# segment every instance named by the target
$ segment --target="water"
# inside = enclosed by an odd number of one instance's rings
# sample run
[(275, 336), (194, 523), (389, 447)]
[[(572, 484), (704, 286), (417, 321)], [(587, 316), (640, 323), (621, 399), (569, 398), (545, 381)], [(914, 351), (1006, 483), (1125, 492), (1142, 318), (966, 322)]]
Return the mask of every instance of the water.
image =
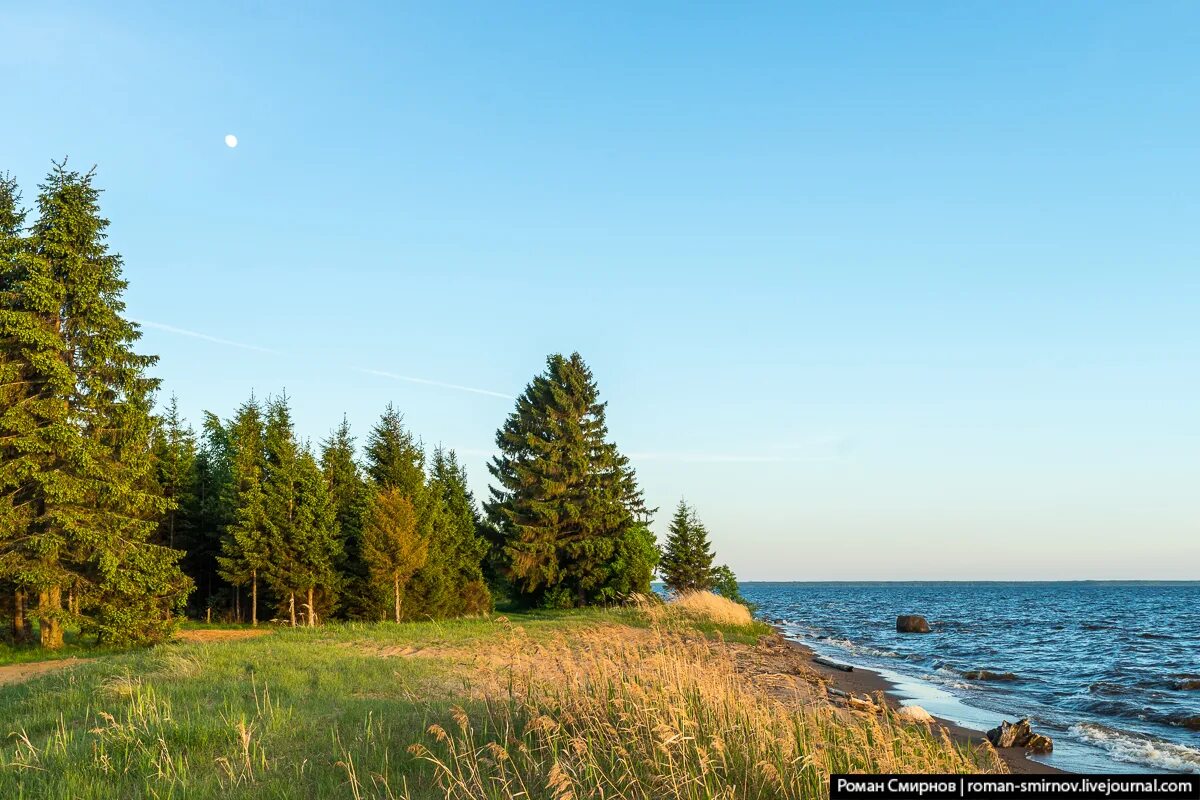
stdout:
[[(759, 606), (759, 616), (779, 623), (786, 633), (825, 655), (880, 671), (898, 684), (898, 693), (937, 715), (980, 730), (1024, 716), (1055, 740), (1055, 754), (1040, 760), (1070, 771), (1140, 772), (1165, 771), (1200, 773), (1200, 583), (1086, 583), (742, 583), (743, 594)], [(895, 616), (907, 613), (922, 614), (934, 631), (927, 635), (896, 633)], [(963, 673), (980, 669), (1016, 674), (1016, 681), (970, 680)]]

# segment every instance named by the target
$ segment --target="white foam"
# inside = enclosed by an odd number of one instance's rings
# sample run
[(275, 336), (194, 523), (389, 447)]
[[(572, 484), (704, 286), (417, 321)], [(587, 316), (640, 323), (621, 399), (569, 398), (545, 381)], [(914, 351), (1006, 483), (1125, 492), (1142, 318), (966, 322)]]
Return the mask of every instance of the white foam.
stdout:
[(1081, 723), (1070, 727), (1069, 732), (1087, 742), (1101, 747), (1115, 759), (1129, 763), (1145, 764), (1173, 771), (1200, 774), (1200, 749), (1141, 736), (1119, 732), (1101, 725), (1092, 723)]

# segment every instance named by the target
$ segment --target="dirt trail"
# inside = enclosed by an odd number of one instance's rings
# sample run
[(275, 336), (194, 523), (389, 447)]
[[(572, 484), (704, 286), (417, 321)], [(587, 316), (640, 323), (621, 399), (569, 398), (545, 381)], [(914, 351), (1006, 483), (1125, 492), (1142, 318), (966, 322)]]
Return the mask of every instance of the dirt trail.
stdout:
[(22, 682), (38, 675), (59, 670), (92, 660), (91, 659), (67, 658), (55, 660), (15, 664), (0, 666), (0, 685)]

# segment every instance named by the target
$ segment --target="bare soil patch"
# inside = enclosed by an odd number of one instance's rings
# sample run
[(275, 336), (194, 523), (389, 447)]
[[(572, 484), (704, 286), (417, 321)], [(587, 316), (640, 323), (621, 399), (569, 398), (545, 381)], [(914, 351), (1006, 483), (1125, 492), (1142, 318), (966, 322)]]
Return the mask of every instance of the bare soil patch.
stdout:
[(65, 659), (16, 664), (0, 666), (0, 685), (23, 682), (39, 675), (64, 669), (92, 659), (69, 658)]

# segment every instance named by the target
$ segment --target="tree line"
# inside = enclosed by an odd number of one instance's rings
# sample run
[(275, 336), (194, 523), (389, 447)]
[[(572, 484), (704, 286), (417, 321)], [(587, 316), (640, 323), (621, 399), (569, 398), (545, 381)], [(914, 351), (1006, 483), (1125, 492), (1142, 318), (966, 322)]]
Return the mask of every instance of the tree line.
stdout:
[(326, 619), (387, 620), (433, 619), (488, 612), (497, 600), (528, 606), (563, 608), (620, 601), (648, 592), (658, 570), (671, 590), (714, 589), (736, 597), (736, 581), (726, 567), (713, 568), (711, 551), (694, 512), (681, 503), (665, 553), (659, 551), (635, 471), (610, 438), (595, 378), (579, 354), (551, 356), (522, 393), (496, 436), (497, 454), (487, 466), (494, 482), (481, 508), (468, 488), (466, 472), (452, 448), (425, 449), (393, 406), (387, 406), (359, 449), (346, 419), (316, 446), (296, 435), (288, 396), (248, 397), (227, 419), (207, 411), (198, 432), (183, 419), (174, 396), (155, 414), (158, 380), (148, 375), (158, 358), (138, 353), (139, 327), (124, 316), (122, 258), (109, 250), (93, 172), (72, 171), (65, 163), (54, 165), (38, 192), (31, 219), (14, 179), (0, 175), (0, 608), (17, 643), (36, 638), (44, 648), (61, 648), (68, 626), (109, 644), (155, 641), (167, 636), (182, 613), (199, 619), (313, 625)]

